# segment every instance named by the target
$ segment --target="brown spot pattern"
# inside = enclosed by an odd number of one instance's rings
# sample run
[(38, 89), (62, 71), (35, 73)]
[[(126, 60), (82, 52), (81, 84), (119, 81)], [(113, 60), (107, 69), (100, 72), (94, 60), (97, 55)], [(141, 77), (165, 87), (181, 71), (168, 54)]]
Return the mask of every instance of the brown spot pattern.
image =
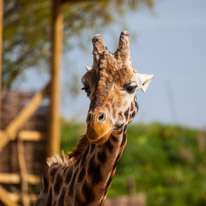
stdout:
[(118, 137), (116, 137), (113, 135), (110, 136), (110, 137), (112, 141), (116, 143), (117, 141), (118, 143)]
[(51, 206), (52, 202), (52, 190), (50, 186), (49, 192), (46, 203), (46, 206)]
[(86, 204), (84, 205), (88, 205), (93, 201), (94, 201), (95, 198), (94, 193), (92, 189), (88, 184), (86, 180), (85, 181), (83, 185), (82, 190), (84, 196), (86, 200)]
[(109, 151), (111, 154), (113, 151), (114, 147), (111, 143), (109, 139), (105, 144), (105, 146)]
[(128, 120), (129, 114), (129, 109), (127, 109), (124, 113), (126, 120)]
[(57, 174), (56, 180), (54, 186), (54, 192), (57, 196), (58, 195), (62, 185), (63, 181), (63, 180), (60, 174)]
[(81, 168), (85, 163), (86, 159), (89, 149), (89, 145), (83, 156), (81, 160)]
[(62, 188), (61, 193), (59, 197), (58, 204), (56, 205), (60, 206), (64, 206), (64, 200), (66, 189), (64, 186), (63, 189)]
[(48, 178), (47, 180), (48, 176), (46, 175), (44, 175), (43, 180), (43, 193), (47, 193), (48, 191)]
[(78, 182), (81, 182), (83, 179), (85, 175), (86, 174), (85, 169), (86, 168), (82, 167), (78, 177)]
[(85, 205), (83, 200), (82, 200), (79, 192), (78, 191), (75, 195), (75, 199), (74, 203), (76, 203), (73, 205), (77, 206), (81, 206)]
[(100, 163), (104, 164), (106, 162), (107, 158), (105, 151), (101, 151), (97, 153), (97, 157), (100, 162)]
[(51, 179), (52, 184), (53, 183), (55, 178), (55, 176), (57, 172), (60, 167), (59, 165), (53, 165), (52, 169), (51, 167), (49, 172)]
[(71, 182), (69, 185), (68, 195), (69, 194), (71, 197), (73, 194), (73, 188), (75, 180), (76, 174), (74, 171)]
[(96, 162), (95, 161), (94, 156), (93, 156), (90, 161), (89, 164), (88, 171), (88, 175), (90, 175), (92, 180), (92, 184), (97, 184), (101, 181), (102, 177), (101, 172), (100, 164), (99, 164)]
[(124, 133), (123, 136), (121, 144), (121, 147), (126, 143), (127, 137), (126, 133)]
[(72, 168), (69, 168), (67, 171), (65, 179), (65, 183), (68, 184), (69, 184), (70, 181), (72, 177), (72, 170), (73, 172)]

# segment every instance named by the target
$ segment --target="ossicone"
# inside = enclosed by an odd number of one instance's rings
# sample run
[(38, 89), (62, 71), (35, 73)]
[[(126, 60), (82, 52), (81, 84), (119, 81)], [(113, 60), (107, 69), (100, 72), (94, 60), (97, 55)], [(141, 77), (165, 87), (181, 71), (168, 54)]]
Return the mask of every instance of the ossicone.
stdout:
[(115, 55), (117, 59), (121, 59), (122, 62), (126, 65), (130, 67), (131, 67), (131, 63), (130, 50), (130, 37), (128, 32), (126, 31), (122, 31), (124, 32), (121, 32), (119, 40), (119, 44), (117, 49), (115, 53)]
[(104, 39), (102, 35), (101, 34), (97, 34), (92, 38), (93, 50), (93, 63), (96, 64), (99, 59), (101, 53), (102, 54), (106, 49), (106, 47), (104, 43)]

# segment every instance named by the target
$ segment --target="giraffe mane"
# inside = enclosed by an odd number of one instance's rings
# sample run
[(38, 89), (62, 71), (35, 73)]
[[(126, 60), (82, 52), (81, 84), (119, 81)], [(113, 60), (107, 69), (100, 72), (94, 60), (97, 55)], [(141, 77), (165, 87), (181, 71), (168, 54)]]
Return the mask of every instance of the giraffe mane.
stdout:
[(62, 157), (58, 154), (52, 157), (48, 158), (47, 159), (47, 164), (49, 167), (54, 164), (58, 164), (64, 166), (70, 166), (77, 162), (81, 157), (84, 153), (88, 147), (89, 143), (90, 144), (87, 138), (86, 139), (86, 135), (83, 135), (81, 139), (79, 141), (76, 148), (71, 152), (68, 152), (68, 154), (65, 154), (63, 150), (62, 153)]

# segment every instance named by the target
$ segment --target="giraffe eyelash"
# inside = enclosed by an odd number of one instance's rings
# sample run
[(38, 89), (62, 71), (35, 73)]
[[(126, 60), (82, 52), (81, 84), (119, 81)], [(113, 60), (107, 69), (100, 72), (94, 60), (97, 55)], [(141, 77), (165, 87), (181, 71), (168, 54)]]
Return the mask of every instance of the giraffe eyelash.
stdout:
[(85, 86), (80, 89), (84, 90), (87, 94), (87, 96), (89, 96), (91, 92), (89, 87)]
[(137, 87), (138, 86), (128, 86), (124, 89), (129, 93), (134, 93)]

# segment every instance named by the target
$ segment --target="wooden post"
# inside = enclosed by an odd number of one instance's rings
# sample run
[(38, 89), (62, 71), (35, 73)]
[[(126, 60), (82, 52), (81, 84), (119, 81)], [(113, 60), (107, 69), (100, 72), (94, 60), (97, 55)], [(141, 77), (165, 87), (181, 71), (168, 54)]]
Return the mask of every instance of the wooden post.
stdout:
[(61, 58), (62, 50), (63, 28), (63, 16), (61, 12), (61, 0), (53, 0), (52, 3), (53, 3), (52, 8), (52, 45), (51, 66), (51, 98), (50, 119), (49, 131), (48, 148), (48, 156), (52, 156), (59, 152), (60, 140), (60, 118), (59, 114), (60, 100), (60, 76)]
[(2, 83), (2, 50), (3, 34), (3, 0), (0, 0), (0, 127), (1, 125), (1, 91), (2, 87), (1, 89), (2, 85), (1, 87)]

